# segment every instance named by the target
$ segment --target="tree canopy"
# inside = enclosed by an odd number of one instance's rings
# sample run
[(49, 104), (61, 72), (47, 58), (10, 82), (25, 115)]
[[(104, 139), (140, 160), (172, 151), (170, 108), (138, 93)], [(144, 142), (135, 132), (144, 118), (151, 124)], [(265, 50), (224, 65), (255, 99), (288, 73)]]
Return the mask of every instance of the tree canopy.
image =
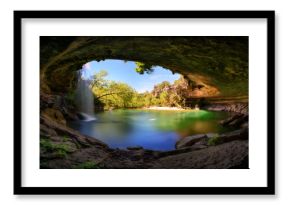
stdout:
[(104, 109), (129, 108), (135, 108), (155, 106), (163, 106), (180, 107), (184, 107), (186, 95), (186, 91), (188, 88), (188, 83), (182, 76), (171, 85), (168, 81), (164, 81), (160, 83), (155, 85), (153, 90), (150, 92), (139, 93), (131, 87), (125, 83), (104, 79), (109, 74), (105, 71), (101, 70), (101, 71), (95, 74), (91, 82), (91, 88), (94, 95), (96, 104), (102, 104), (104, 107)]

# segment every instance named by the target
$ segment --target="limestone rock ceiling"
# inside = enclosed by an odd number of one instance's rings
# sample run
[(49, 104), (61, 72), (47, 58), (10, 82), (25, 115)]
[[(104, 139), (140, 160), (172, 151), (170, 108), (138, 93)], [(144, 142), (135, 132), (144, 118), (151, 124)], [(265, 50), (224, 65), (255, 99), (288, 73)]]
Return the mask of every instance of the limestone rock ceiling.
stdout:
[(196, 36), (190, 37), (150, 37), (146, 36), (132, 37), (113, 37), (108, 36), (104, 37), (43, 37), (40, 37), (40, 57), (41, 79), (41, 89), (43, 92), (52, 93), (66, 92), (75, 87), (75, 71), (81, 68), (83, 64), (93, 60), (117, 59), (131, 61), (139, 61), (151, 66), (158, 65), (166, 68), (183, 75), (195, 85), (199, 85), (199, 89), (196, 92), (201, 96), (239, 96), (248, 94), (248, 37), (244, 36), (240, 37), (200, 37)]

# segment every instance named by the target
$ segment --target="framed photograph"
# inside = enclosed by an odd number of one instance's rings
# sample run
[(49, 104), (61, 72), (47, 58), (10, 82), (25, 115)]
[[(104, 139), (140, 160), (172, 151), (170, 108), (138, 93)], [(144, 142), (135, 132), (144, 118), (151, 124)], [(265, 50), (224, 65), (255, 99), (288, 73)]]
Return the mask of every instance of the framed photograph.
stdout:
[(14, 11), (14, 194), (197, 194), (275, 194), (275, 125), (274, 120), (275, 84), (274, 42), (275, 30), (275, 11)]

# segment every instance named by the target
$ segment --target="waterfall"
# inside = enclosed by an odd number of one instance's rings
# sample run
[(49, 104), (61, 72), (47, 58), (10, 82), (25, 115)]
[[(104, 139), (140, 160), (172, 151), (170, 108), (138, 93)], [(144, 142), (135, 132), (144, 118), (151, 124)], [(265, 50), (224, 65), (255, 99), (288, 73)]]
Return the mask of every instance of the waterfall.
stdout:
[(90, 81), (85, 79), (82, 74), (82, 70), (78, 71), (78, 78), (76, 92), (76, 104), (78, 108), (79, 112), (78, 114), (81, 120), (89, 121), (94, 120), (95, 120), (94, 113), (94, 99), (93, 94), (90, 88)]

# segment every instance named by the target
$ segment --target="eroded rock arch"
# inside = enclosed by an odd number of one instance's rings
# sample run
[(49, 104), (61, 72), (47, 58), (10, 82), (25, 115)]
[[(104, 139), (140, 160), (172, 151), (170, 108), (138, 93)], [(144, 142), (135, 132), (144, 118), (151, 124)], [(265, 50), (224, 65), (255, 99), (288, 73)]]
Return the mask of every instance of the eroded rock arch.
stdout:
[(81, 68), (83, 64), (93, 60), (101, 61), (107, 59), (116, 59), (132, 61), (139, 61), (149, 65), (158, 65), (169, 69), (174, 72), (178, 72), (194, 83), (215, 87), (219, 92), (215, 95), (228, 96), (232, 96), (247, 95), (248, 91), (248, 37), (146, 37), (113, 37), (107, 36), (105, 37), (40, 37), (40, 53), (41, 83), (41, 91), (48, 93), (57, 93), (66, 92), (74, 87), (75, 77), (75, 71)]

